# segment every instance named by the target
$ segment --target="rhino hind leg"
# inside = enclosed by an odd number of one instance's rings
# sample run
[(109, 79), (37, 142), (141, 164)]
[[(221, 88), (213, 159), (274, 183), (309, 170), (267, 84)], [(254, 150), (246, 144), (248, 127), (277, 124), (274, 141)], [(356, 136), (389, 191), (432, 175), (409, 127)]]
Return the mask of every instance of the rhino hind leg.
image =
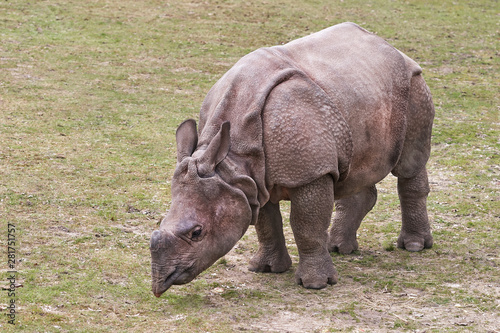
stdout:
[(409, 178), (398, 177), (398, 192), (401, 204), (402, 218), (402, 226), (400, 235), (397, 242), (398, 247), (414, 252), (423, 250), (425, 248), (431, 248), (433, 244), (433, 239), (430, 230), (426, 205), (426, 201), (429, 190), (427, 171), (424, 167), (416, 176)]
[(411, 80), (410, 100), (407, 117), (407, 128), (404, 146), (399, 160), (392, 172), (398, 179), (398, 192), (401, 204), (402, 218), (402, 227), (398, 242), (398, 247), (413, 251), (419, 251), (423, 249), (432, 247), (433, 241), (430, 230), (427, 212), (426, 202), (429, 190), (427, 171), (425, 166), (429, 157), (431, 148), (431, 134), (434, 115), (434, 107), (429, 89), (421, 75), (414, 75)]
[(327, 248), (328, 235), (327, 230), (330, 223), (334, 200), (334, 190), (333, 180), (330, 175), (326, 175), (306, 185), (296, 188), (290, 190), (291, 209), (290, 222), (293, 231), (299, 254), (299, 263), (295, 274), (297, 283), (302, 285), (307, 288), (316, 289), (324, 288), (329, 284), (333, 284), (337, 283), (338, 276)]
[(340, 199), (335, 201), (335, 214), (329, 235), (328, 248), (329, 252), (338, 252), (342, 254), (348, 254), (358, 249), (358, 243), (356, 239), (356, 233), (363, 219), (376, 203), (377, 197), (377, 191), (375, 185), (364, 189), (356, 194), (346, 198)]
[(259, 247), (258, 251), (250, 261), (249, 266), (249, 271), (260, 272), (265, 272), (280, 273), (288, 270), (292, 263), (286, 247), (285, 239), (283, 234), (282, 219), (278, 203), (269, 202), (260, 209), (258, 220), (255, 226), (259, 243)]

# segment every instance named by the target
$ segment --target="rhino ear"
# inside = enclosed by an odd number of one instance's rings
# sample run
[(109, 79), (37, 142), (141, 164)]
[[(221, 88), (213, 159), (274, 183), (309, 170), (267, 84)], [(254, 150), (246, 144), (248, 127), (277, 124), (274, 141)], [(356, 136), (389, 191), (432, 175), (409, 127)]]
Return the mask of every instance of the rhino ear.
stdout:
[(228, 120), (222, 124), (220, 129), (213, 139), (212, 139), (207, 148), (204, 152), (200, 157), (197, 164), (198, 168), (198, 173), (202, 176), (208, 176), (213, 175), (215, 170), (215, 166), (221, 162), (227, 155), (229, 151), (230, 143), (230, 124)]
[(196, 121), (192, 119), (188, 119), (179, 125), (176, 132), (177, 152), (177, 162), (181, 162), (185, 158), (191, 156), (197, 146), (198, 138), (196, 126)]

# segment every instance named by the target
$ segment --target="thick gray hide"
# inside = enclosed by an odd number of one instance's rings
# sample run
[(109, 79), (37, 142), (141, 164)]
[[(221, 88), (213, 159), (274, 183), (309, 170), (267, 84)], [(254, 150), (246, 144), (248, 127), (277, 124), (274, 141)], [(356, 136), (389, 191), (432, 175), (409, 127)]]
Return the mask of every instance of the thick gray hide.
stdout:
[[(415, 62), (380, 38), (352, 23), (343, 23), (281, 46), (259, 49), (242, 58), (212, 87), (203, 103), (200, 114), (199, 137), (194, 131), (194, 121), (180, 126), (179, 131), (187, 134), (178, 136), (179, 161), (172, 187), (174, 202), (177, 195), (189, 199), (188, 188), (182, 186), (185, 176), (205, 178), (214, 177), (229, 187), (224, 193), (234, 191), (234, 198), (244, 196), (248, 203), (251, 224), (255, 224), (260, 247), (250, 264), (250, 270), (280, 272), (289, 269), (291, 262), (284, 243), (278, 201), (292, 200), (291, 223), (300, 256), (296, 277), (297, 282), (309, 288), (322, 288), (338, 279), (327, 250), (349, 253), (357, 249), (356, 232), (362, 219), (377, 201), (375, 184), (391, 172), (398, 177), (398, 191), (402, 205), (403, 222), (398, 246), (415, 252), (433, 245), (427, 218), (426, 199), (429, 190), (425, 166), (430, 152), (430, 141), (434, 109), (429, 91), (421, 75), (421, 69)], [(177, 215), (167, 216), (160, 227), (160, 232), (175, 234), (173, 226), (183, 222), (182, 213), (174, 207)], [(221, 126), (229, 121), (231, 138), (221, 143), (229, 146), (215, 151), (214, 138), (221, 137)], [(219, 238), (203, 248), (210, 260), (203, 260), (205, 266), (224, 254), (210, 252), (209, 247), (220, 247)], [(237, 222), (246, 214), (241, 207), (230, 224), (237, 225), (242, 235), (249, 223)], [(327, 232), (335, 199), (336, 213), (329, 236)], [(223, 246), (229, 250), (235, 241), (234, 237)], [(214, 197), (212, 204), (222, 206), (226, 204)], [(160, 259), (152, 249), (153, 261), (172, 259)], [(156, 280), (161, 280), (161, 274), (153, 269)], [(196, 274), (207, 267), (197, 267)], [(190, 281), (186, 277), (177, 283)]]

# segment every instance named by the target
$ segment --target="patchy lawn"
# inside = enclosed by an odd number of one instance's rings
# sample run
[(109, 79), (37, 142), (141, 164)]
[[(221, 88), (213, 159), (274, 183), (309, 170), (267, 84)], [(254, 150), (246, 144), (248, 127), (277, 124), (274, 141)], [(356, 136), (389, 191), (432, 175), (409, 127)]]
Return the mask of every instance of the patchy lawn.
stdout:
[[(9, 296), (8, 246), (2, 268), (1, 331), (52, 332), (235, 332), (327, 332), (448, 331), (499, 332), (500, 282), (500, 169), (498, 9), (497, 1), (308, 1), (301, 3), (292, 0), (228, 1), (87, 1), (77, 0), (39, 1), (11, 0), (0, 2), (0, 213), (6, 245), (9, 235), (15, 235), (16, 297)], [(188, 285), (173, 287), (158, 300), (150, 290), (149, 236), (170, 204), (170, 181), (175, 165), (175, 128), (185, 118), (196, 118), (206, 92), (240, 57), (257, 48), (283, 43), (344, 21), (353, 21), (381, 36), (419, 62), (433, 94), (436, 110), (432, 155), (428, 165), (432, 191), (428, 203), (435, 244), (432, 249), (413, 254), (394, 248), (401, 223), (394, 176), (390, 176), (379, 185), (379, 201), (359, 229), (360, 250), (351, 256), (332, 255), (340, 277), (339, 284), (315, 292), (295, 285), (293, 277), (299, 259), (288, 221), (289, 206), (284, 202), (285, 232), (293, 262), (292, 270), (279, 275), (250, 273), (245, 267), (258, 247), (253, 226), (230, 253)], [(15, 327), (7, 322), (12, 299), (16, 305)], [(8, 224), (15, 226), (15, 232), (8, 232)]]

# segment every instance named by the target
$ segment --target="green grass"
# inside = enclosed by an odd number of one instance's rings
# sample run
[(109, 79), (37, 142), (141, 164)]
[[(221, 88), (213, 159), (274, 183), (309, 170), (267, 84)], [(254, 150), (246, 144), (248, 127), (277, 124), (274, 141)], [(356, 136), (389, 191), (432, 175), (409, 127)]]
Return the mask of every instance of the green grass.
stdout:
[[(254, 2), (230, 0), (208, 1), (32, 1), (11, 0), (0, 3), (0, 218), (7, 240), (7, 223), (16, 224), (18, 281), (16, 329), (28, 332), (97, 332), (150, 331), (209, 332), (258, 331), (409, 331), (482, 331), (498, 327), (498, 284), (500, 216), (500, 185), (498, 9), (497, 1), (309, 1), (271, 0)], [(175, 167), (175, 129), (182, 120), (196, 117), (207, 90), (242, 56), (258, 47), (280, 44), (343, 21), (353, 21), (380, 35), (421, 64), (436, 107), (432, 155), (428, 165), (432, 191), (427, 202), (436, 246), (421, 253), (409, 253), (394, 248), (401, 224), (394, 176), (380, 183), (378, 203), (359, 229), (360, 250), (349, 256), (331, 255), (339, 272), (339, 284), (317, 292), (296, 287), (293, 276), (299, 258), (288, 222), (289, 204), (283, 204), (287, 244), (294, 263), (290, 271), (279, 275), (247, 273), (246, 264), (257, 248), (255, 232), (251, 227), (235, 250), (187, 286), (175, 286), (158, 300), (150, 291), (149, 236), (170, 204), (170, 180)], [(4, 316), (9, 299), (5, 290), (0, 299), (0, 331), (15, 331)], [(7, 285), (7, 267), (2, 265), (2, 284)]]

